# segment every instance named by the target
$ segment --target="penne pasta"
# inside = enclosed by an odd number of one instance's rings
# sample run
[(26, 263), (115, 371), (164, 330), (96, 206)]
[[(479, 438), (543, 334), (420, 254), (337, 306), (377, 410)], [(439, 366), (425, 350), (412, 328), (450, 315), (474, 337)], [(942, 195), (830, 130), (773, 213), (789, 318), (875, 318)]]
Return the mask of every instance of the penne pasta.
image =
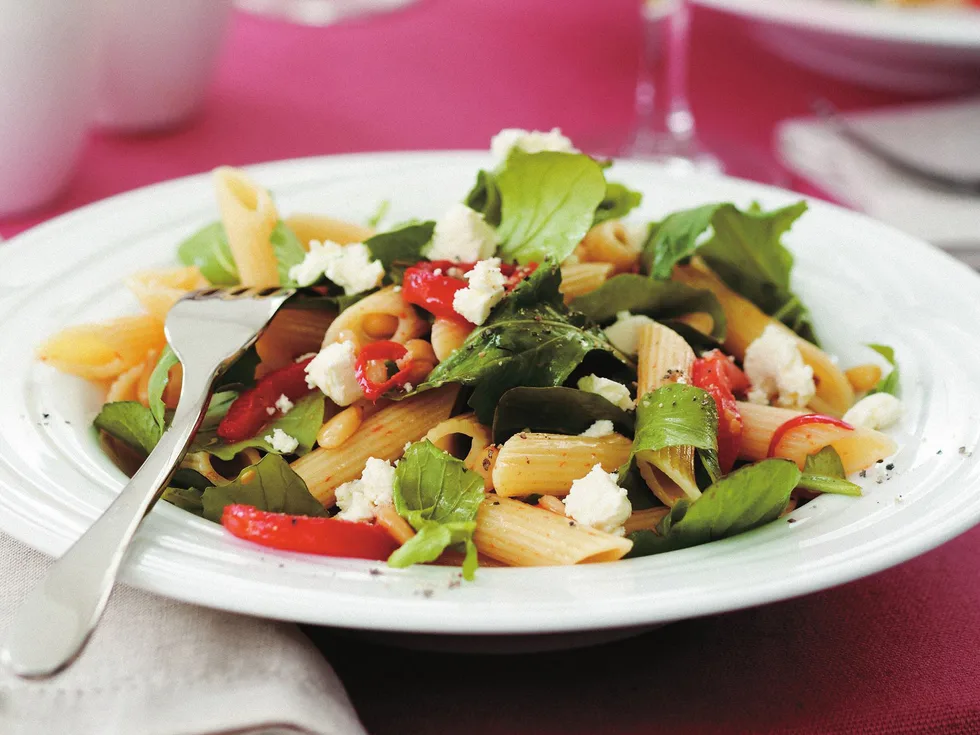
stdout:
[(578, 250), (581, 260), (587, 262), (597, 262), (611, 265), (613, 273), (622, 273), (634, 270), (639, 260), (640, 250), (631, 242), (625, 225), (620, 220), (608, 220), (591, 227), (580, 244)]
[(620, 559), (632, 549), (632, 542), (625, 538), (604, 533), (580, 524), (557, 514), (519, 501), (490, 494), (482, 503), (478, 512), (474, 541), (479, 552), (511, 566), (546, 566), (613, 561)]
[(101, 380), (113, 378), (143, 362), (150, 351), (162, 349), (166, 342), (162, 322), (154, 316), (144, 315), (117, 318), (103, 323), (82, 325), (65, 328), (43, 343), (38, 350), (38, 359), (61, 371), (91, 380)]
[(240, 170), (228, 167), (220, 167), (214, 171), (213, 177), (221, 219), (227, 235), (229, 246), (237, 268), (241, 285), (255, 287), (278, 286), (280, 282), (277, 261), (270, 238), (279, 218), (269, 192), (255, 184)]
[(429, 328), (427, 321), (421, 318), (412, 306), (404, 302), (398, 290), (394, 287), (387, 287), (362, 299), (342, 312), (330, 325), (324, 336), (322, 344), (325, 345), (352, 339), (358, 349), (376, 340), (366, 329), (378, 315), (394, 317), (397, 321), (397, 327), (387, 339), (404, 344), (425, 334)]
[(148, 313), (163, 321), (172, 306), (187, 292), (207, 288), (210, 284), (195, 265), (190, 267), (163, 269), (139, 272), (126, 279), (125, 284)]
[(256, 343), (256, 349), (262, 362), (270, 371), (286, 366), (302, 355), (319, 351), (327, 330), (337, 315), (327, 310), (287, 309), (280, 310)]
[[(490, 431), (477, 420), (473, 413), (450, 418), (438, 424), (427, 432), (425, 438), (437, 447), (450, 454), (457, 457), (462, 453), (462, 449), (467, 449), (463, 458), (464, 465), (467, 469), (474, 470), (481, 466), (484, 458), (492, 442)], [(469, 438), (468, 447), (460, 446), (460, 437)]]
[(677, 382), (681, 377), (689, 381), (691, 368), (695, 359), (694, 351), (682, 337), (664, 325), (657, 323), (643, 323), (638, 330), (638, 385), (637, 396), (640, 398), (670, 382)]
[(592, 292), (601, 287), (614, 271), (614, 267), (612, 263), (588, 262), (561, 266), (561, 283), (559, 289), (563, 296), (565, 303), (569, 303), (575, 298)]
[(493, 467), (492, 478), (493, 487), (499, 495), (508, 497), (535, 494), (562, 496), (567, 495), (574, 481), (587, 475), (597, 463), (608, 472), (616, 471), (629, 457), (632, 442), (624, 436), (614, 434), (599, 438), (540, 433), (522, 432), (511, 437), (500, 448)]
[[(813, 454), (829, 444), (837, 451), (848, 474), (864, 469), (893, 454), (898, 447), (892, 438), (880, 432), (859, 428), (852, 430), (826, 424), (807, 424), (787, 433), (779, 444), (777, 456), (792, 459), (802, 470), (807, 456)], [(774, 432), (786, 421), (802, 414), (788, 409), (739, 402), (738, 406), (743, 422), (743, 431), (740, 458), (755, 461), (766, 458)]]
[(853, 367), (845, 371), (845, 375), (853, 390), (857, 393), (864, 393), (872, 389), (882, 377), (882, 371), (880, 367), (874, 364), (865, 364)]
[(854, 403), (854, 392), (844, 373), (837, 367), (828, 355), (811, 343), (799, 337), (780, 322), (770, 317), (748, 300), (731, 290), (695, 256), (690, 265), (676, 267), (672, 278), (693, 287), (711, 290), (718, 299), (725, 313), (727, 321), (727, 333), (723, 348), (740, 360), (744, 359), (745, 350), (771, 323), (796, 339), (803, 361), (813, 369), (816, 395), (810, 405), (814, 410), (831, 415), (840, 416)]
[(654, 530), (659, 523), (669, 512), (669, 508), (665, 507), (656, 507), (648, 509), (634, 510), (624, 525), (625, 531), (627, 535), (636, 531), (643, 530)]
[(321, 215), (311, 214), (294, 214), (284, 219), (286, 225), (297, 237), (307, 250), (311, 241), (321, 242), (331, 241), (341, 245), (362, 242), (375, 234), (373, 229), (351, 222)]
[(125, 401), (135, 401), (139, 400), (139, 394), (138, 392), (139, 384), (144, 372), (144, 365), (137, 365), (120, 374), (110, 385), (104, 402), (109, 403)]
[[(653, 494), (668, 507), (672, 507), (678, 500), (689, 497), (695, 499), (701, 494), (695, 483), (693, 490), (688, 486), (689, 492), (685, 491), (672, 479), (657, 467), (651, 459), (638, 456), (636, 462), (641, 476)], [(654, 457), (663, 464), (667, 464), (670, 457)], [(648, 453), (654, 456), (658, 453)]]
[(461, 322), (441, 317), (435, 317), (431, 329), (431, 344), (435, 356), (439, 362), (443, 361), (456, 349), (463, 344), (466, 338), (472, 330), (472, 326)]
[(359, 478), (368, 458), (372, 457), (392, 461), (402, 456), (405, 443), (418, 441), (435, 425), (449, 417), (458, 394), (458, 386), (450, 385), (423, 393), (388, 406), (364, 420), (360, 427), (342, 446), (332, 449), (320, 447), (294, 461), (291, 466), (305, 481), (310, 491), (324, 506), (329, 507), (335, 504), (335, 489), (341, 484)]

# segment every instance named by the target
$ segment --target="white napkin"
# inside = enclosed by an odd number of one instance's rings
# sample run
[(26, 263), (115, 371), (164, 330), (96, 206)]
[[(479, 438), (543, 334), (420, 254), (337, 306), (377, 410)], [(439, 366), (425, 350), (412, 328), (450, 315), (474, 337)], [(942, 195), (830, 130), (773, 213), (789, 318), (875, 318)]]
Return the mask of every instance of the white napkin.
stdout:
[[(103, 620), (86, 650), (71, 669), (46, 682), (22, 682), (7, 671), (0, 672), (0, 734), (5, 735), (188, 735), (304, 733), (311, 735), (366, 735), (336, 675), (317, 650), (294, 626), (210, 610), (169, 600), (120, 585), (114, 592)], [(42, 575), (50, 561), (11, 538), (0, 533), (0, 631), (6, 629), (18, 604)]]
[[(980, 197), (942, 191), (908, 178), (840, 138), (824, 122), (811, 118), (785, 121), (777, 129), (777, 143), (780, 155), (787, 166), (844, 202), (966, 259), (980, 255)], [(845, 118), (860, 130), (911, 161), (961, 176), (980, 178), (980, 97), (957, 101), (845, 114)]]

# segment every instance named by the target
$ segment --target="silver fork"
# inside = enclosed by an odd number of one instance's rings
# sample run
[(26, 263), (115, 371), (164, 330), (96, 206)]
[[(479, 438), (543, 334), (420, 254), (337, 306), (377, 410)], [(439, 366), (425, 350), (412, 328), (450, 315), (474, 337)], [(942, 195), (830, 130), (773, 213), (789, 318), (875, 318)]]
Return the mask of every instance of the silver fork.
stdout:
[(812, 110), (842, 138), (866, 153), (888, 165), (899, 172), (948, 191), (975, 195), (980, 193), (980, 179), (964, 177), (924, 167), (905, 158), (859, 130), (844, 119), (832, 103), (825, 99), (820, 99), (813, 103)]
[(183, 381), (179, 400), (172, 423), (142, 466), (104, 513), (50, 568), (45, 578), (26, 598), (8, 630), (0, 657), (17, 675), (27, 678), (47, 678), (66, 668), (80, 654), (101, 617), (128, 547), (138, 527), (168, 483), (202, 419), (216, 378), (253, 344), (283, 303), (295, 292), (291, 289), (214, 288), (189, 294), (176, 303), (167, 316), (165, 326), (166, 338), (183, 365)]

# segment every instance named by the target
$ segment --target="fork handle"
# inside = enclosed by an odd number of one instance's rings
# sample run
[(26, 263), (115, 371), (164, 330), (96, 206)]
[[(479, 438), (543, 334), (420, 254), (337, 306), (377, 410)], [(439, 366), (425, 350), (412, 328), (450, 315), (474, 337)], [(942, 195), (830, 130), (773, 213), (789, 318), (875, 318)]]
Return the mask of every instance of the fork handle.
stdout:
[(212, 373), (205, 382), (188, 383), (189, 375), (185, 373), (179, 404), (171, 426), (163, 435), (147, 459), (101, 517), (51, 566), (45, 578), (26, 598), (8, 629), (0, 658), (19, 676), (27, 678), (46, 678), (60, 672), (81, 653), (104, 610), (125, 553), (141, 521), (161, 495), (200, 424), (211, 392)]

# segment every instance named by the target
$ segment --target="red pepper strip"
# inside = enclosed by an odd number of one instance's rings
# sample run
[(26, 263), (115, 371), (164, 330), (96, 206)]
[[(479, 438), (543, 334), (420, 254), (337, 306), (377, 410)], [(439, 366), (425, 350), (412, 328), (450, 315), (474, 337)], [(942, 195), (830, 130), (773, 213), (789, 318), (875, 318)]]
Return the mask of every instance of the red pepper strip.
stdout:
[(260, 379), (254, 387), (242, 393), (231, 405), (227, 413), (217, 427), (217, 435), (228, 442), (237, 442), (254, 437), (270, 419), (267, 409), (273, 407), (281, 395), (285, 395), (293, 402), (312, 391), (306, 382), (305, 368), (313, 358), (309, 358), (303, 361), (291, 364), (269, 373)]
[(790, 419), (778, 427), (774, 432), (767, 453), (767, 457), (775, 457), (780, 443), (786, 434), (802, 426), (813, 424), (822, 424), (831, 425), (853, 431), (854, 427), (844, 421), (828, 416), (820, 414), (805, 414)]
[[(453, 267), (463, 274), (475, 268), (476, 263), (454, 263), (450, 261), (423, 261), (405, 270), (402, 287), (402, 296), (404, 301), (421, 307), (434, 315), (463, 323), (468, 323), (453, 307), (453, 299), (456, 291), (466, 287), (468, 283), (463, 279), (447, 275)], [(526, 266), (517, 266), (510, 264), (501, 264), (500, 271), (507, 279), (504, 285), (506, 291), (510, 291), (536, 270), (538, 264), (532, 263)]]
[(735, 394), (741, 394), (747, 392), (750, 387), (750, 381), (744, 372), (736, 365), (732, 359), (726, 356), (719, 350), (715, 349), (703, 355), (703, 358), (707, 359), (718, 360), (719, 366), (723, 368), (727, 376), (730, 390)]
[(398, 361), (405, 357), (408, 351), (404, 345), (391, 341), (377, 341), (369, 344), (362, 348), (355, 363), (355, 376), (364, 393), (365, 397), (374, 402), (391, 389), (402, 386), (409, 380), (413, 361), (411, 359), (400, 365), (397, 373), (381, 383), (374, 382), (367, 373), (369, 364), (375, 360)]
[(692, 384), (708, 392), (714, 399), (718, 413), (719, 420), (717, 437), (719, 464), (724, 473), (731, 471), (741, 449), (743, 424), (732, 389), (729, 366), (738, 370), (722, 352), (715, 350), (694, 361), (691, 372)]
[(398, 545), (387, 531), (381, 526), (332, 518), (301, 516), (263, 511), (248, 505), (235, 504), (225, 506), (221, 519), (222, 525), (236, 537), (265, 546), (282, 550), (321, 555), (379, 560), (386, 560)]

